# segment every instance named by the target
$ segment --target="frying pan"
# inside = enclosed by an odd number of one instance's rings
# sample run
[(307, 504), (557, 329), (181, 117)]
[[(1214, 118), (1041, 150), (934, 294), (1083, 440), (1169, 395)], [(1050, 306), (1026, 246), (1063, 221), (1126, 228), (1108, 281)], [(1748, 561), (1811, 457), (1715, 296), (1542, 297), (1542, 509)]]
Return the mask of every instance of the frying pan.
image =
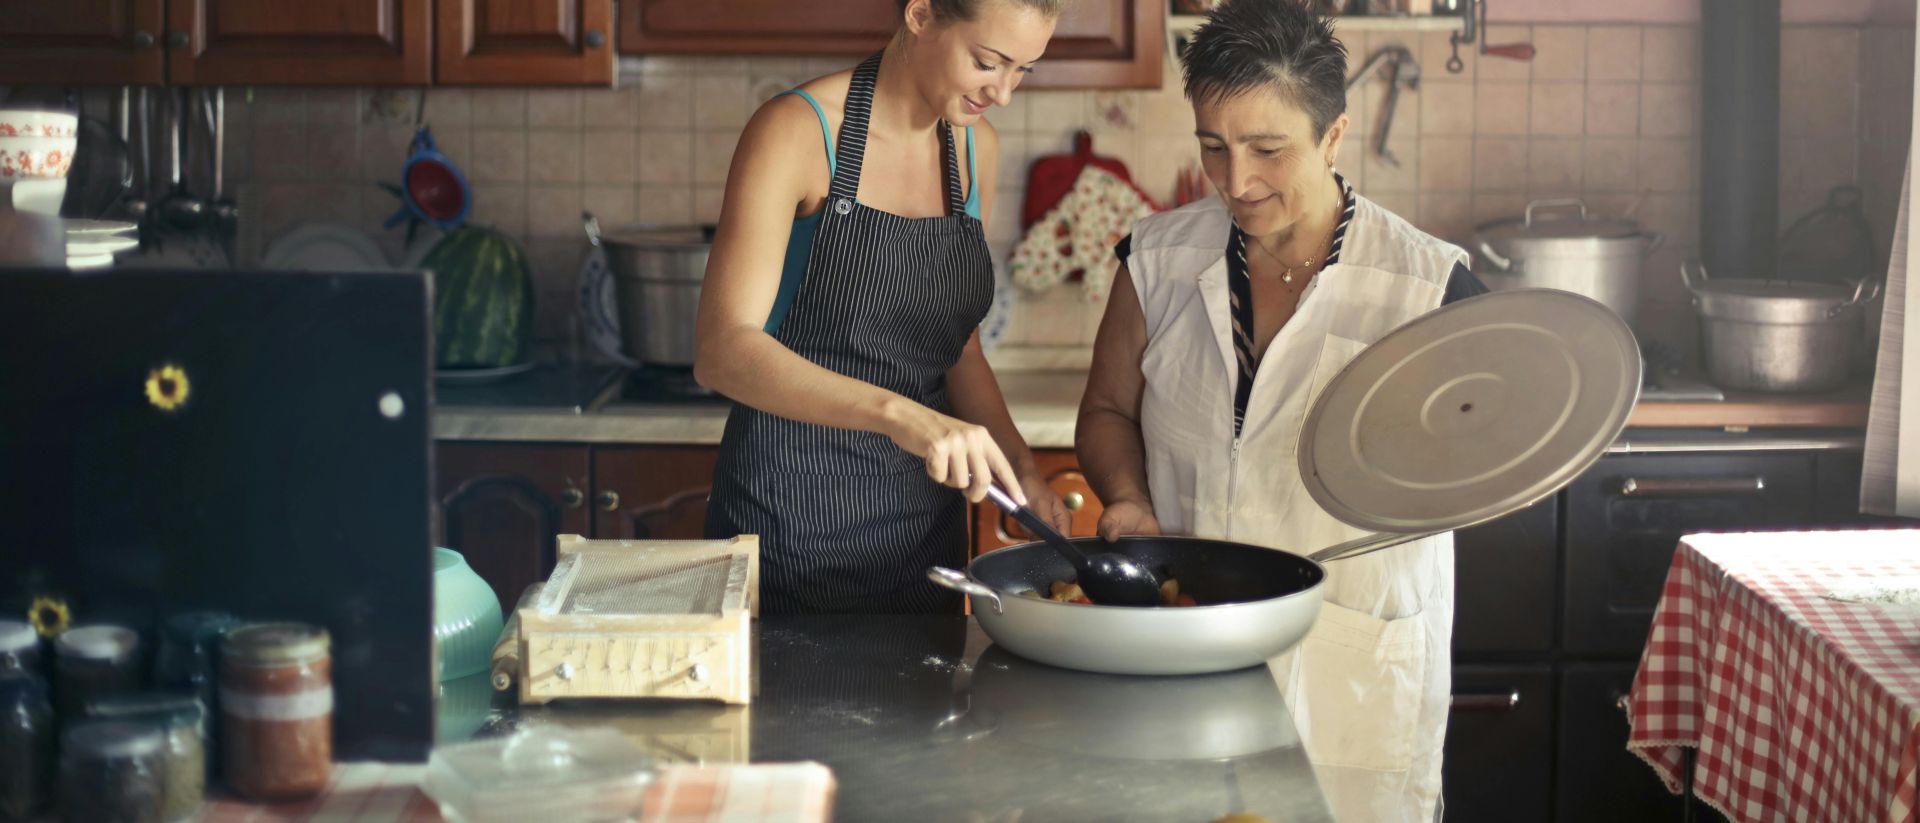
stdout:
[(995, 643), (1032, 660), (1091, 672), (1158, 675), (1222, 672), (1257, 665), (1292, 648), (1309, 632), (1320, 610), (1326, 562), (1364, 554), (1501, 517), (1553, 494), (1595, 463), (1624, 427), (1638, 396), (1642, 373), (1638, 344), (1616, 313), (1588, 297), (1551, 289), (1517, 289), (1476, 297), (1435, 310), (1389, 333), (1350, 361), (1315, 400), (1303, 425), (1296, 456), (1306, 488), (1320, 508), (1348, 525), (1377, 533), (1301, 555), (1265, 547), (1188, 537), (1130, 537), (1104, 548), (1095, 537), (1074, 540), (1085, 552), (1118, 551), (1161, 571), (1202, 605), (1195, 607), (1132, 607), (1058, 603), (1023, 595), (1073, 577), (1073, 566), (1045, 543), (1021, 544), (980, 555), (962, 571), (937, 567), (927, 570), (934, 583), (972, 596), (975, 618)]

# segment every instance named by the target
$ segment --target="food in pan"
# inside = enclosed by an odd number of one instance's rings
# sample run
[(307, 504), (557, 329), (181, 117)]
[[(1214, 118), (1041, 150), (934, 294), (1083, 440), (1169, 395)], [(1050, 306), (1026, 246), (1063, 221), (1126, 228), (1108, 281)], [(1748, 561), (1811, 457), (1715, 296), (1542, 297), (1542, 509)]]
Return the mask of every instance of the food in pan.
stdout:
[[(1021, 591), (1020, 595), (1059, 602), (1081, 604), (1093, 604), (1092, 600), (1087, 597), (1076, 581), (1056, 580), (1051, 583), (1049, 594), (1044, 596), (1035, 590)], [(1160, 598), (1162, 606), (1185, 607), (1199, 605), (1192, 597), (1180, 592), (1177, 580), (1169, 578), (1160, 585)]]

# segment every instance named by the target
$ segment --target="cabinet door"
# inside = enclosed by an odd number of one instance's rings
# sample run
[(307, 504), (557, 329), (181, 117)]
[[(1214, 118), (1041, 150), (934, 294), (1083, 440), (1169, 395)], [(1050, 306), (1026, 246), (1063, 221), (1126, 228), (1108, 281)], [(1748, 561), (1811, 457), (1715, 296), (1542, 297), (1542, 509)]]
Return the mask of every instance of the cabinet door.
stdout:
[(1559, 556), (1559, 498), (1558, 494), (1530, 507), (1488, 523), (1455, 532), (1455, 621), (1451, 644), (1455, 655), (1551, 651), (1554, 641), (1557, 569)]
[(707, 503), (718, 451), (716, 447), (633, 447), (597, 447), (594, 452), (594, 498), (595, 538), (604, 539), (701, 539)]
[(442, 0), (438, 6), (437, 82), (455, 84), (584, 85), (610, 85), (614, 77), (613, 0)]
[(115, 85), (163, 83), (166, 67), (161, 44), (165, 31), (164, 0), (68, 0), (64, 2), (23, 2), (7, 4), (6, 13), (0, 16), (0, 76), (7, 84)]
[(1551, 819), (1551, 785), (1553, 768), (1554, 678), (1548, 664), (1521, 666), (1456, 666), (1452, 673), (1453, 704), (1449, 714), (1443, 763), (1443, 787), (1446, 819), (1469, 821), (1545, 821)]
[(170, 0), (168, 41), (171, 81), (178, 84), (213, 85), (289, 84), (296, 85), (427, 84), (431, 79), (431, 0), (305, 0), (295, 3), (272, 3), (253, 0)]
[[(1036, 466), (1048, 478), (1050, 486), (1071, 512), (1073, 520), (1069, 536), (1089, 536), (1097, 534), (1097, 526), (1103, 508), (1077, 464), (1077, 458), (1072, 450), (1039, 450), (1035, 452)], [(1036, 540), (1025, 528), (990, 503), (983, 503), (974, 506), (974, 545), (976, 554), (995, 549)]]
[(1685, 801), (1669, 792), (1650, 766), (1625, 749), (1630, 728), (1618, 701), (1629, 691), (1635, 667), (1632, 663), (1613, 664), (1568, 664), (1563, 673), (1559, 712), (1559, 739), (1556, 771), (1557, 822), (1564, 823), (1616, 823), (1620, 821), (1681, 821), (1685, 810)]
[(1573, 653), (1638, 655), (1645, 644), (1651, 620), (1680, 537), (1696, 532), (1765, 530), (1817, 524), (1811, 453), (1725, 453), (1607, 456), (1567, 488), (1564, 649)]
[(526, 586), (546, 579), (555, 561), (557, 534), (587, 534), (590, 525), (586, 507), (590, 471), (588, 447), (477, 443), (441, 443), (436, 446), (436, 492), (440, 511), (442, 544), (462, 553), (471, 567), (495, 589), (504, 609), (511, 609)]
[[(823, 0), (801, 4), (785, 0), (734, 0), (725, 4), (702, 0), (633, 0), (623, 4), (620, 48), (623, 53), (698, 53), (864, 55), (884, 47), (901, 22), (898, 6), (888, 0)], [(1022, 85), (1026, 88), (1069, 87), (1157, 87), (1161, 79), (1164, 0), (1076, 0), (1064, 10), (1039, 70)]]

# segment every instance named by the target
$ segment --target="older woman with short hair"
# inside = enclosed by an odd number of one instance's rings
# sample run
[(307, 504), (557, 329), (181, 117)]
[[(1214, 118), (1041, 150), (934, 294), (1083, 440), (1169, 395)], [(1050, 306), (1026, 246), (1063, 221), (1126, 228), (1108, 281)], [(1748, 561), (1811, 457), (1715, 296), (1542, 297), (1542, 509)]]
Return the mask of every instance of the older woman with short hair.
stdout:
[[(1100, 534), (1186, 534), (1258, 544), (1303, 554), (1362, 535), (1319, 508), (1304, 489), (1293, 456), (1303, 420), (1320, 390), (1357, 352), (1399, 326), (1450, 301), (1486, 291), (1465, 268), (1469, 256), (1357, 194), (1334, 167), (1346, 132), (1346, 52), (1329, 25), (1294, 0), (1227, 0), (1195, 35), (1185, 59), (1185, 91), (1193, 106), (1202, 164), (1219, 197), (1145, 218), (1120, 246), (1115, 286), (1098, 335), (1090, 380), (1080, 411), (1077, 443), (1081, 464), (1104, 503)], [(1453, 575), (1452, 535), (1441, 535), (1330, 565), (1321, 615), (1300, 647), (1271, 662), (1324, 788), (1342, 820), (1431, 820), (1439, 815), (1441, 751), (1449, 702)]]

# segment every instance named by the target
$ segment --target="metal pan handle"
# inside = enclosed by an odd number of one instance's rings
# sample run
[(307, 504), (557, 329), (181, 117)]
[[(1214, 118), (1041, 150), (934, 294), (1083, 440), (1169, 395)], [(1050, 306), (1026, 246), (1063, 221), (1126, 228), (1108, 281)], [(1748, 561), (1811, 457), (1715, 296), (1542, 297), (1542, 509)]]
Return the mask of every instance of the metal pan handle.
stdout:
[(992, 602), (995, 614), (1004, 614), (1004, 607), (999, 594), (986, 586), (974, 581), (965, 574), (956, 570), (935, 566), (927, 569), (927, 576), (934, 583), (948, 589), (961, 592), (977, 599), (983, 599)]
[(1309, 559), (1319, 563), (1325, 563), (1382, 550), (1442, 533), (1437, 532), (1407, 533), (1376, 533), (1321, 549), (1309, 555)]
[(1577, 208), (1583, 222), (1587, 219), (1587, 206), (1581, 198), (1554, 198), (1528, 202), (1524, 212), (1524, 224), (1530, 227), (1533, 223), (1535, 211), (1573, 207)]
[(1512, 261), (1495, 250), (1490, 243), (1483, 239), (1476, 239), (1477, 246), (1482, 255), (1497, 268), (1503, 271), (1510, 271), (1512, 267)]
[[(1704, 263), (1696, 260), (1683, 260), (1680, 266), (1680, 273), (1684, 284), (1690, 292), (1699, 292), (1710, 279)], [(1698, 269), (1698, 280), (1696, 283), (1694, 271)]]

